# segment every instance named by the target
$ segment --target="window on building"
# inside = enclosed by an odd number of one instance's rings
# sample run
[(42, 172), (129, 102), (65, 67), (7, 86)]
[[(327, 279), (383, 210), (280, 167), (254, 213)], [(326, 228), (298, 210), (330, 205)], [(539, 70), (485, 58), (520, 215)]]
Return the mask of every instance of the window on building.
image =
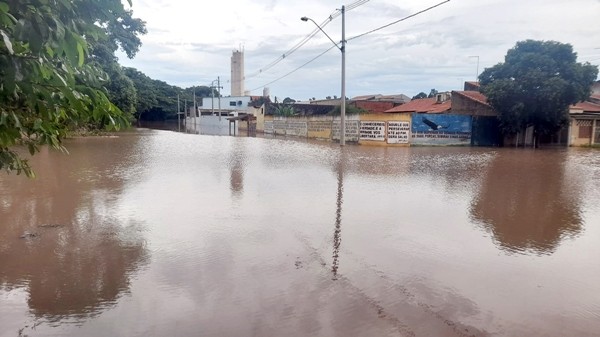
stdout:
[(577, 120), (577, 124), (579, 133), (579, 138), (591, 138), (592, 136), (592, 121), (590, 120)]
[(229, 106), (236, 106), (236, 102), (234, 101), (230, 101), (229, 104)]
[(579, 138), (590, 138), (592, 133), (592, 126), (579, 126)]

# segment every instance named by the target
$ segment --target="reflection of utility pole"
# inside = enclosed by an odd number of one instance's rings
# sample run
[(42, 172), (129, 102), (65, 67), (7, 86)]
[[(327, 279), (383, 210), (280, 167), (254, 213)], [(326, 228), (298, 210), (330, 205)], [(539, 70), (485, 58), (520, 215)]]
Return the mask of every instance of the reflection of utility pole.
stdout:
[(332, 266), (333, 280), (337, 280), (337, 273), (339, 266), (339, 253), (341, 242), (341, 223), (342, 215), (343, 193), (343, 181), (344, 175), (345, 155), (345, 147), (341, 147), (341, 152), (340, 157), (338, 162), (337, 173), (337, 182), (336, 207), (336, 216), (334, 233), (333, 240), (333, 259)]

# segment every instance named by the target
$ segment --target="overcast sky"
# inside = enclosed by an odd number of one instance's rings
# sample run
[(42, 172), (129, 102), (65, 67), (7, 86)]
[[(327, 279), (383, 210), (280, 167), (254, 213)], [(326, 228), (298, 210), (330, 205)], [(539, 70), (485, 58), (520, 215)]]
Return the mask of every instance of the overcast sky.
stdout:
[[(518, 41), (527, 39), (552, 40), (572, 44), (580, 60), (600, 65), (600, 0), (452, 0), (437, 8), (363, 37), (351, 40), (347, 43), (347, 96), (403, 93), (409, 96), (435, 88), (440, 91), (461, 89), (464, 81), (475, 79), (477, 71), (503, 61), (506, 51)], [(187, 0), (133, 0), (133, 14), (147, 22), (148, 34), (142, 37), (143, 45), (135, 59), (131, 60), (119, 53), (120, 64), (136, 68), (152, 78), (179, 86), (208, 85), (220, 75), (224, 95), (230, 95), (230, 58), (233, 50), (242, 48), (245, 52), (245, 89), (259, 96), (264, 85), (303, 65), (333, 45), (321, 32), (299, 49), (271, 68), (256, 75), (258, 71), (274, 61), (313, 31), (314, 23), (301, 21), (300, 17), (307, 16), (319, 23), (323, 22), (343, 4), (349, 6), (357, 1), (351, 0), (345, 3), (327, 0), (224, 0), (207, 1)], [(306, 100), (311, 97), (340, 96), (341, 52), (335, 48), (289, 76), (268, 85), (272, 97)], [(346, 39), (397, 20), (436, 4), (443, 0), (372, 0), (346, 13)], [(341, 16), (331, 21), (324, 29), (335, 41), (341, 40)]]

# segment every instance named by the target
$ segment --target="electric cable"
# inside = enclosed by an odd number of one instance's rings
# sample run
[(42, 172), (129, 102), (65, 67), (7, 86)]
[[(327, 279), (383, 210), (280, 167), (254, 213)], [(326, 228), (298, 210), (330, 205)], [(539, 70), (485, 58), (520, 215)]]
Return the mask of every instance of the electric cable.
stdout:
[[(287, 51), (265, 66), (261, 68), (255, 72), (245, 76), (244, 79), (252, 78), (261, 74), (269, 70), (299, 49), (303, 46), (316, 35), (320, 32), (320, 28), (316, 28), (301, 40), (295, 45)], [(335, 19), (341, 15), (341, 10), (336, 10), (329, 15), (319, 26), (321, 29)], [(351, 4), (346, 7), (346, 11), (352, 10), (370, 1), (371, 0), (360, 0)]]
[(450, 1), (451, 0), (446, 0), (420, 11), (400, 19), (380, 27), (355, 36), (348, 39), (345, 41), (350, 41), (359, 38), (377, 31), (388, 27), (411, 18), (428, 11), (440, 6)]
[(318, 55), (312, 59), (298, 67), (282, 76), (272, 81), (253, 89), (249, 91), (252, 92), (260, 89), (278, 81), (294, 73), (319, 58), (331, 50), (337, 47), (338, 46), (334, 45), (329, 48)]

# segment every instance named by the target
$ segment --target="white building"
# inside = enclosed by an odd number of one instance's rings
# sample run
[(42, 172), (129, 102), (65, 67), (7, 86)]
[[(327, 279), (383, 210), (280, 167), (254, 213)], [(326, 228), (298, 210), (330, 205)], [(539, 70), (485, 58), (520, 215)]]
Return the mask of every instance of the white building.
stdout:
[[(201, 115), (213, 115), (211, 114), (219, 115), (219, 111), (221, 111), (221, 116), (225, 115), (230, 116), (237, 115), (240, 113), (246, 113), (248, 110), (248, 105), (251, 100), (251, 96), (230, 96), (228, 97), (203, 97), (201, 102), (198, 107), (198, 109)], [(239, 113), (237, 114), (231, 114), (235, 112)]]

